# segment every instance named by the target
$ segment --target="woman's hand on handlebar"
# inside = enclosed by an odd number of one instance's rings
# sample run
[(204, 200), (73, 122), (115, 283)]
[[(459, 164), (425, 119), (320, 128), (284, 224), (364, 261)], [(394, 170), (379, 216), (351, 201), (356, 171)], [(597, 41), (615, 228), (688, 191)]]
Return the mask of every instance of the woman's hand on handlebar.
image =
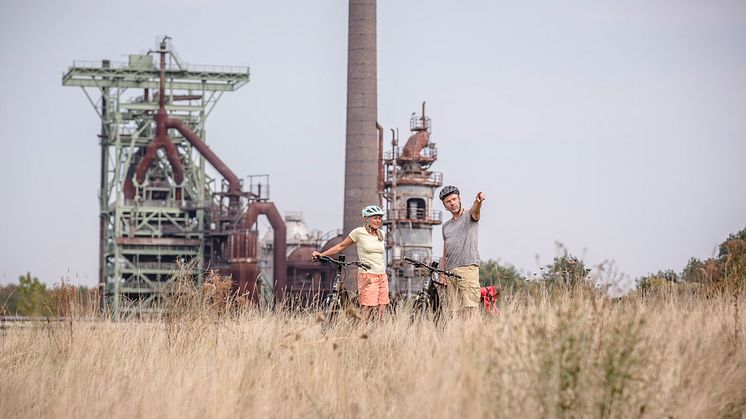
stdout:
[(314, 261), (318, 261), (322, 256), (322, 254), (321, 253), (317, 251), (313, 251), (312, 254), (312, 260)]

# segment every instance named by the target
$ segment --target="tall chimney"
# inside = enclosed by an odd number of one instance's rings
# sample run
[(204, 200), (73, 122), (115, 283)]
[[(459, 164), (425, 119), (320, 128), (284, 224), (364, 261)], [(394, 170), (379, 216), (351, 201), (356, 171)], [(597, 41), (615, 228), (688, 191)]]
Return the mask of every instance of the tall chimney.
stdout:
[(347, 234), (354, 228), (362, 225), (361, 211), (365, 206), (378, 203), (377, 179), (378, 175), (377, 113), (376, 0), (349, 0), (347, 98), (344, 209), (343, 234)]

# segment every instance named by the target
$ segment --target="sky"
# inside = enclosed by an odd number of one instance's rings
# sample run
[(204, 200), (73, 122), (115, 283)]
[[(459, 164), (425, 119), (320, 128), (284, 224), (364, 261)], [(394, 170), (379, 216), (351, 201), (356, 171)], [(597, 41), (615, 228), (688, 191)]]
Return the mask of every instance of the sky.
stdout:
[[(440, 156), (432, 169), (443, 173), (445, 183), (458, 185), (467, 201), (480, 190), (486, 194), (480, 225), (480, 254), (531, 275), (564, 249), (622, 282), (663, 269), (681, 270), (691, 257), (712, 258), (719, 243), (746, 226), (745, 158), (746, 150), (746, 3), (739, 0), (513, 1), (378, 0), (378, 119), (386, 129), (399, 127), (402, 139), (408, 135), (409, 116), (426, 102)], [(329, 231), (342, 226), (346, 90), (347, 1), (335, 0), (264, 2), (209, 0), (137, 0), (125, 2), (12, 0), (0, 2), (0, 119), (4, 131), (0, 161), (0, 284), (12, 283), (28, 271), (50, 285), (62, 279), (91, 286), (97, 282), (98, 252), (99, 119), (80, 88), (61, 86), (62, 73), (77, 60), (126, 61), (127, 55), (148, 52), (166, 34), (182, 60), (193, 65), (249, 65), (251, 83), (223, 96), (206, 122), (208, 144), (239, 176), (270, 174), (271, 198), (282, 212), (303, 212), (308, 228)], [(438, 227), (434, 231), (434, 254), (443, 251)]]

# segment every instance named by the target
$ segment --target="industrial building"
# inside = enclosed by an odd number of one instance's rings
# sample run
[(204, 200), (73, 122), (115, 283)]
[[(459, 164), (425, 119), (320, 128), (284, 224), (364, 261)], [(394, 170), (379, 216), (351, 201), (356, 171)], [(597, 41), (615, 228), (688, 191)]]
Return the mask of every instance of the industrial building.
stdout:
[(432, 228), (442, 223), (442, 211), (433, 209), (433, 198), (435, 189), (442, 186), (442, 173), (429, 170), (438, 157), (436, 144), (430, 141), (431, 131), (431, 119), (425, 115), (425, 103), (422, 103), (422, 115), (412, 115), (410, 122), (411, 135), (403, 147), (399, 146), (395, 130), (393, 134), (391, 150), (386, 152), (382, 161), (384, 177), (382, 184), (383, 197), (386, 201), (386, 215), (384, 223), (387, 228), (387, 266), (390, 288), (393, 294), (408, 297), (420, 290), (421, 285), (416, 276), (412, 265), (404, 262), (405, 257), (421, 261), (433, 261), (432, 248)]
[[(301, 212), (286, 212), (284, 218), (286, 230), (287, 281), (286, 296), (289, 305), (293, 307), (315, 305), (319, 304), (331, 289), (334, 272), (330, 266), (312, 261), (312, 251), (329, 248), (343, 239), (342, 230), (333, 230), (324, 234), (319, 230), (309, 230)], [(264, 301), (269, 302), (273, 294), (272, 290), (274, 243), (274, 230), (270, 227), (258, 241), (259, 253), (259, 263)]]
[[(175, 272), (184, 269), (194, 272), (197, 283), (201, 285), (205, 269), (216, 269), (232, 276), (238, 294), (257, 301), (256, 286), (258, 271), (255, 221), (262, 214), (268, 218), (274, 230), (274, 283), (277, 290), (284, 290), (286, 281), (285, 228), (283, 220), (273, 203), (269, 201), (266, 177), (252, 178), (246, 183), (237, 177), (203, 141), (207, 117), (223, 93), (237, 90), (249, 81), (249, 69), (244, 67), (188, 67), (181, 62), (166, 36), (156, 49), (141, 55), (130, 55), (127, 63), (114, 63), (106, 59), (98, 63), (76, 62), (63, 75), (62, 85), (81, 87), (101, 119), (100, 144), (101, 149), (99, 279), (102, 299), (101, 306), (111, 311), (115, 317), (156, 312)], [(207, 163), (219, 172), (223, 179), (208, 178), (205, 170)], [(95, 101), (89, 91), (97, 91), (101, 96)], [(283, 294), (277, 291), (274, 301), (282, 300)]]
[[(208, 268), (231, 276), (236, 295), (257, 303), (310, 305), (319, 301), (331, 288), (332, 274), (329, 267), (311, 262), (311, 252), (338, 244), (352, 228), (361, 225), (360, 209), (367, 205), (386, 201), (387, 261), (392, 293), (407, 297), (420, 288), (410, 267), (402, 263), (403, 256), (425, 261), (432, 260), (432, 227), (441, 223), (441, 213), (432, 209), (434, 189), (442, 184), (442, 174), (428, 170), (437, 158), (437, 147), (430, 141), (431, 123), (425, 112), (409, 121), (412, 134), (402, 149), (394, 135), (391, 150), (383, 155), (383, 128), (377, 121), (376, 36), (376, 0), (349, 0), (348, 77), (343, 229), (325, 234), (308, 230), (300, 213), (282, 215), (270, 200), (268, 175), (240, 179), (205, 143), (206, 123), (210, 113), (224, 93), (236, 91), (250, 81), (248, 67), (189, 66), (182, 62), (166, 36), (153, 51), (129, 56), (127, 63), (101, 62), (76, 62), (63, 74), (62, 85), (80, 87), (101, 120), (99, 140), (101, 151), (100, 192), (99, 283), (102, 306), (117, 318), (158, 312), (176, 271), (190, 272), (199, 286)], [(260, 241), (257, 219), (264, 214), (272, 228)], [(222, 176), (212, 179), (205, 171), (208, 164)], [(348, 276), (348, 288), (356, 290), (355, 274)]]

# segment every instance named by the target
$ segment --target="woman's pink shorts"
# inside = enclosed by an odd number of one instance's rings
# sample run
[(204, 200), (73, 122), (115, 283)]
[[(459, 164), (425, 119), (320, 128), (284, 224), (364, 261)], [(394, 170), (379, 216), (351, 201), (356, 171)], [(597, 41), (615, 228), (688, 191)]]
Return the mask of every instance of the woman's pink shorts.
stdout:
[(359, 304), (362, 306), (371, 306), (384, 305), (389, 303), (389, 292), (388, 279), (386, 274), (359, 273), (358, 278), (358, 282)]

